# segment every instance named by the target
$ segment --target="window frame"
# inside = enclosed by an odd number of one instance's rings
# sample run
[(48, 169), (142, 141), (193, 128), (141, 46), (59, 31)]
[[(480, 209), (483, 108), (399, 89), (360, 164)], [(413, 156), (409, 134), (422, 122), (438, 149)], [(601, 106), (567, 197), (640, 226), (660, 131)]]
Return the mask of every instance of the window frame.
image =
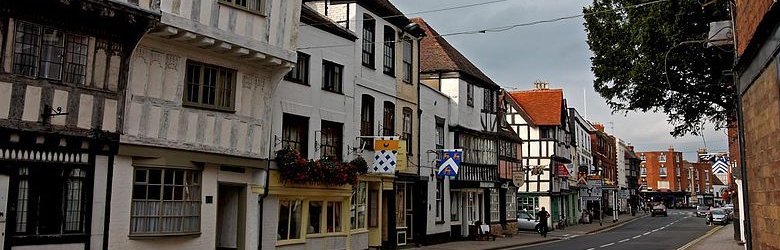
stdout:
[(375, 69), (375, 57), (376, 25), (376, 21), (371, 15), (363, 13), (363, 17), (362, 30), (363, 35), (362, 44), (362, 57), (361, 61), (363, 66), (373, 69)]
[(498, 191), (498, 189), (490, 189), (490, 221), (491, 223), (495, 222), (499, 222), (501, 221), (500, 214), (501, 214), (500, 209), (500, 195)]
[[(288, 198), (283, 198), (279, 200), (277, 219), (278, 217), (277, 228), (277, 234), (280, 234), (282, 223), (282, 211), (281, 207), (283, 202), (289, 202), (290, 207), (288, 211), (286, 227), (287, 231), (286, 239), (278, 239), (277, 244), (286, 242), (295, 241), (299, 241), (305, 239), (305, 234), (302, 227), (304, 223), (309, 223), (303, 221), (303, 215), (304, 205), (306, 205), (302, 199)], [(298, 235), (295, 239), (290, 236), (290, 232), (292, 227), (292, 220), (289, 219), (293, 217), (294, 213), (299, 213), (297, 229)], [(297, 204), (298, 208), (297, 211), (294, 209)]]
[(516, 196), (516, 192), (513, 191), (512, 188), (508, 188), (505, 194), (505, 199), (507, 203), (506, 212), (506, 221), (513, 221), (517, 219), (517, 213), (518, 209)]
[[(310, 86), (309, 80), (310, 70), (310, 55), (299, 51), (297, 54), (297, 59), (296, 64), (284, 77), (284, 79), (290, 82), (296, 83), (307, 86)], [(303, 71), (300, 71), (302, 67)]]
[(363, 144), (362, 148), (372, 150), (373, 148), (373, 138), (369, 138), (367, 137), (374, 136), (375, 110), (375, 98), (368, 94), (362, 94), (361, 99), (360, 135), (367, 138), (363, 138), (361, 139)]
[[(89, 37), (65, 31), (52, 27), (22, 20), (16, 20), (13, 35), (13, 39), (11, 49), (11, 73), (37, 79), (45, 79), (51, 81), (76, 85), (81, 86), (87, 86), (87, 81), (86, 77), (89, 64), (88, 60), (89, 56)], [(55, 34), (59, 34), (59, 39), (53, 43), (47, 44), (45, 38), (47, 30)], [(50, 74), (44, 75), (43, 71), (44, 65), (57, 65), (58, 71), (54, 74)], [(45, 51), (60, 51), (52, 58), (47, 58)], [(30, 46), (32, 50), (26, 52), (20, 48), (24, 46)], [(19, 39), (28, 36), (33, 36), (33, 40)], [(70, 78), (78, 78), (78, 80), (73, 80)], [(30, 67), (26, 70), (22, 67)], [(21, 27), (24, 26), (30, 30)]]
[[(250, 7), (239, 4), (238, 1), (243, 1), (241, 0), (218, 0), (218, 3), (224, 5), (232, 7), (241, 10), (245, 11), (262, 16), (267, 16), (267, 0), (256, 0), (258, 5), (257, 9), (250, 8)], [(254, 1), (252, 0), (242, 0), (247, 4), (245, 5), (249, 5), (249, 1)]]
[(413, 126), (413, 110), (408, 107), (402, 107), (402, 119), (403, 123), (402, 132), (403, 138), (406, 142), (406, 150), (407, 155), (413, 155), (413, 136), (414, 138), (413, 131), (414, 131)]
[(395, 136), (395, 104), (389, 101), (385, 101), (383, 104), (383, 113), (382, 136)]
[[(364, 230), (367, 228), (368, 206), (368, 192), (367, 183), (364, 181), (360, 181), (355, 185), (353, 187), (352, 196), (350, 200), (350, 230)], [(362, 207), (362, 217), (360, 212)], [(362, 224), (361, 221), (361, 216), (362, 218)]]
[[(288, 113), (284, 113), (282, 119), (282, 134), (281, 139), (283, 148), (290, 147), (290, 148), (298, 151), (302, 157), (307, 158), (308, 156), (308, 142), (309, 126), (310, 118), (293, 114)], [(299, 130), (298, 136), (300, 141), (296, 141), (291, 137), (294, 129)], [(291, 147), (287, 144), (298, 144), (298, 148)]]
[(460, 222), (461, 220), (461, 216), (462, 200), (461, 198), (462, 192), (458, 191), (450, 191), (450, 221), (453, 222)]
[(444, 213), (445, 215), (444, 206), (444, 179), (442, 178), (436, 178), (436, 183), (435, 204), (436, 208), (435, 213), (435, 219), (437, 224), (445, 223), (444, 222)]
[(445, 148), (446, 142), (446, 131), (445, 126), (446, 120), (437, 116), (435, 118), (436, 122), (435, 125), (436, 141), (435, 146), (437, 150), (441, 150)]
[(467, 82), (466, 84), (467, 86), (467, 105), (470, 107), (474, 107), (474, 93), (475, 89), (473, 84)]
[(395, 29), (391, 26), (385, 24), (383, 32), (383, 73), (388, 76), (395, 77), (395, 69), (396, 61), (395, 63), (396, 55), (396, 33)]
[[(220, 66), (192, 60), (187, 60), (186, 64), (184, 84), (184, 90), (182, 95), (183, 105), (189, 107), (200, 108), (228, 112), (235, 112), (236, 83), (238, 75), (238, 71)], [(215, 70), (216, 75), (214, 89), (214, 104), (203, 103), (204, 79), (207, 69)], [(190, 101), (189, 85), (194, 85), (191, 81), (190, 67), (195, 67), (195, 66), (199, 67), (198, 78), (200, 82), (197, 83), (198, 89), (197, 93), (198, 97), (197, 101)], [(223, 72), (226, 78), (230, 73), (231, 76), (226, 89), (226, 84), (222, 78)], [(224, 98), (229, 98), (229, 106), (225, 106), (220, 103), (224, 102)], [(230, 91), (229, 96), (224, 95), (225, 89)]]
[(343, 87), (344, 67), (343, 65), (327, 60), (323, 60), (322, 63), (322, 90), (339, 94), (343, 94)]
[(403, 46), (403, 55), (402, 60), (403, 68), (402, 77), (402, 81), (408, 84), (412, 84), (414, 69), (413, 71), (414, 46), (410, 37), (405, 37), (402, 42)]
[[(320, 157), (323, 159), (332, 159), (337, 162), (342, 159), (343, 153), (343, 123), (334, 122), (325, 120), (322, 120), (320, 130), (320, 140), (319, 145)], [(335, 135), (331, 135), (331, 132), (335, 133)]]
[[(202, 230), (202, 170), (166, 167), (155, 167), (133, 166), (133, 183), (131, 195), (131, 204), (137, 202), (156, 202), (159, 200), (160, 208), (157, 214), (138, 215), (136, 209), (137, 205), (132, 205), (130, 217), (130, 221), (129, 236), (134, 237), (192, 235), (200, 234)], [(163, 207), (166, 202), (177, 202), (186, 206), (190, 205), (197, 210), (196, 215), (182, 213), (178, 215), (182, 220), (183, 225), (186, 217), (196, 218), (197, 227), (192, 231), (185, 230), (182, 224), (182, 231), (174, 232), (169, 232), (163, 231), (164, 218), (173, 216), (165, 214)], [(139, 217), (154, 218), (155, 216), (159, 219), (158, 224), (158, 231), (154, 232), (144, 232), (134, 231), (133, 226), (134, 217)], [(152, 186), (159, 186), (159, 199), (151, 199), (149, 198), (150, 190)], [(152, 171), (160, 171), (160, 183), (151, 183), (150, 178)], [(145, 199), (136, 198), (136, 192), (141, 185), (146, 194)], [(182, 191), (191, 193), (188, 195), (183, 193), (180, 200), (176, 199), (176, 192), (178, 186)], [(176, 184), (176, 172), (182, 171), (182, 180), (181, 184)], [(171, 199), (166, 199), (165, 191), (169, 186), (171, 189)], [(144, 181), (140, 181), (138, 175), (139, 171), (145, 171)], [(167, 173), (172, 174), (171, 183), (166, 183)]]

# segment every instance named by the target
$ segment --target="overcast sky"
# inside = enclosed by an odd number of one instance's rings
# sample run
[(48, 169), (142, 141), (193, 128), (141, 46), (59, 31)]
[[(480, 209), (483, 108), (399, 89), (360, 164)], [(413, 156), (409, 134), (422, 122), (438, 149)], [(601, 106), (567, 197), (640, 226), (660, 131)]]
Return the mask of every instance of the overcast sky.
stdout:
[[(640, 151), (666, 150), (670, 145), (685, 153), (684, 159), (695, 162), (696, 150), (706, 144), (710, 152), (727, 151), (727, 140), (724, 130), (716, 131), (710, 125), (704, 137), (687, 136), (675, 139), (669, 133), (672, 129), (663, 113), (646, 113), (612, 114), (604, 99), (593, 90), (593, 77), (590, 61), (591, 52), (588, 47), (582, 17), (558, 22), (518, 28), (499, 33), (453, 36), (445, 37), (449, 42), (492, 79), (506, 89), (530, 89), (535, 80), (550, 81), (550, 88), (563, 88), (568, 105), (575, 108), (584, 115), (587, 104), (587, 120), (605, 124), (607, 131), (633, 145)], [(421, 16), (441, 34), (463, 31), (469, 31), (581, 14), (583, 6), (591, 4), (591, 0), (506, 0), (506, 1), (468, 8), (421, 14), (412, 14), (408, 17)], [(405, 14), (492, 1), (492, 0), (390, 0)]]

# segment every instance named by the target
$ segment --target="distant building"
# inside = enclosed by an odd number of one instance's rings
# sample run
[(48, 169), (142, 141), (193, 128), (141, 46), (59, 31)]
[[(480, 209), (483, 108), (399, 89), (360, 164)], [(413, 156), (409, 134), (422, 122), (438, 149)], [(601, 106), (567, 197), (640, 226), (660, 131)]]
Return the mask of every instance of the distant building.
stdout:
[[(617, 158), (615, 137), (606, 133), (604, 125), (599, 123), (592, 124), (595, 129), (591, 134), (591, 141), (593, 152), (593, 157), (594, 171), (588, 175), (596, 176), (603, 181), (603, 203), (597, 205), (603, 208), (607, 208), (611, 210), (615, 204), (615, 200), (617, 185)], [(594, 209), (597, 203), (589, 202), (588, 207)]]

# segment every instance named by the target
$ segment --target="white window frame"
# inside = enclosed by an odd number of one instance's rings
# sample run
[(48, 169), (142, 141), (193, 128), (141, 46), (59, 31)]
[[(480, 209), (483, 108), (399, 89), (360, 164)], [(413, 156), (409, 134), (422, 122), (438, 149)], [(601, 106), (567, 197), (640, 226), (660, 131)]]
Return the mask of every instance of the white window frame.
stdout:
[[(191, 169), (140, 167), (133, 168), (133, 190), (131, 199), (130, 236), (159, 236), (199, 234), (201, 230), (201, 199), (202, 171)], [(165, 225), (168, 218), (180, 218), (179, 230), (167, 230)], [(158, 212), (143, 214), (143, 211), (150, 211), (156, 209), (140, 209), (145, 204), (159, 203), (156, 207)], [(150, 171), (160, 171), (159, 183), (152, 183)], [(191, 208), (188, 215), (186, 209), (176, 209), (172, 205), (166, 213), (165, 203), (172, 204), (178, 204), (183, 208)], [(159, 197), (155, 199), (149, 199), (151, 187), (157, 187)], [(146, 226), (154, 225), (155, 230), (144, 230), (132, 225), (143, 226), (144, 221), (147, 222)], [(136, 193), (143, 190), (145, 198), (136, 198)], [(176, 173), (182, 174), (182, 181), (177, 183)], [(183, 192), (180, 199), (176, 199), (176, 192)], [(166, 183), (167, 175), (172, 175), (170, 183)], [(166, 198), (165, 190), (170, 190), (170, 198)], [(139, 173), (144, 173), (144, 177), (140, 178)], [(173, 226), (168, 219), (168, 227)], [(156, 217), (156, 224), (151, 221)]]
[(367, 182), (361, 181), (356, 184), (353, 190), (351, 201), (350, 214), (350, 226), (351, 230), (366, 229), (367, 225), (367, 212), (368, 214), (367, 205)]

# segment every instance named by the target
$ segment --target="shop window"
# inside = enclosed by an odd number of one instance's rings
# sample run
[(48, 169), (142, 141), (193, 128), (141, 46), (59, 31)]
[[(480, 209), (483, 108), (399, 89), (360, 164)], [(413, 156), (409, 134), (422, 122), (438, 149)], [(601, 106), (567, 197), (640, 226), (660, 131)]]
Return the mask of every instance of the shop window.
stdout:
[(72, 234), (81, 234), (85, 233), (86, 214), (91, 206), (87, 199), (87, 193), (92, 191), (87, 188), (91, 179), (87, 177), (87, 171), (84, 166), (70, 165), (62, 165), (58, 163), (44, 166), (19, 166), (17, 174), (18, 180), (15, 186), (11, 186), (9, 190), (17, 190), (16, 198), (9, 200), (9, 217), (14, 218), (9, 225), (12, 229), (7, 230), (13, 235), (24, 236), (42, 236), (51, 237)]
[(301, 230), (302, 214), (302, 200), (280, 200), (279, 205), (279, 209), (277, 233), (277, 239), (281, 240), (301, 239), (301, 235), (300, 230)]
[(496, 222), (500, 221), (500, 206), (499, 194), (497, 189), (491, 189), (490, 192), (490, 221), (492, 222)]
[(352, 194), (350, 211), (350, 215), (351, 229), (361, 229), (366, 228), (367, 204), (367, 186), (366, 182), (358, 182), (358, 184), (353, 187)]
[(307, 232), (307, 234), (317, 234), (322, 233), (321, 229), (322, 227), (321, 220), (322, 222), (323, 205), (323, 201), (309, 201), (309, 207), (308, 211), (309, 219), (308, 217), (309, 222)]
[(456, 191), (451, 191), (450, 194), (451, 207), (450, 211), (451, 217), (450, 215), (450, 220), (454, 222), (456, 221), (460, 221), (460, 208), (462, 207), (461, 200), (461, 193)]
[(327, 205), (327, 232), (330, 233), (337, 232), (341, 232), (341, 210), (342, 202), (328, 202)]
[(134, 182), (132, 192), (132, 204), (130, 234), (139, 236), (148, 235), (193, 234), (200, 232), (201, 184), (200, 179), (201, 171), (178, 169), (156, 168), (134, 168)]
[(506, 200), (506, 220), (508, 221), (512, 221), (516, 219), (517, 211), (516, 194), (512, 189), (510, 185), (510, 189), (508, 189), (505, 196)]

